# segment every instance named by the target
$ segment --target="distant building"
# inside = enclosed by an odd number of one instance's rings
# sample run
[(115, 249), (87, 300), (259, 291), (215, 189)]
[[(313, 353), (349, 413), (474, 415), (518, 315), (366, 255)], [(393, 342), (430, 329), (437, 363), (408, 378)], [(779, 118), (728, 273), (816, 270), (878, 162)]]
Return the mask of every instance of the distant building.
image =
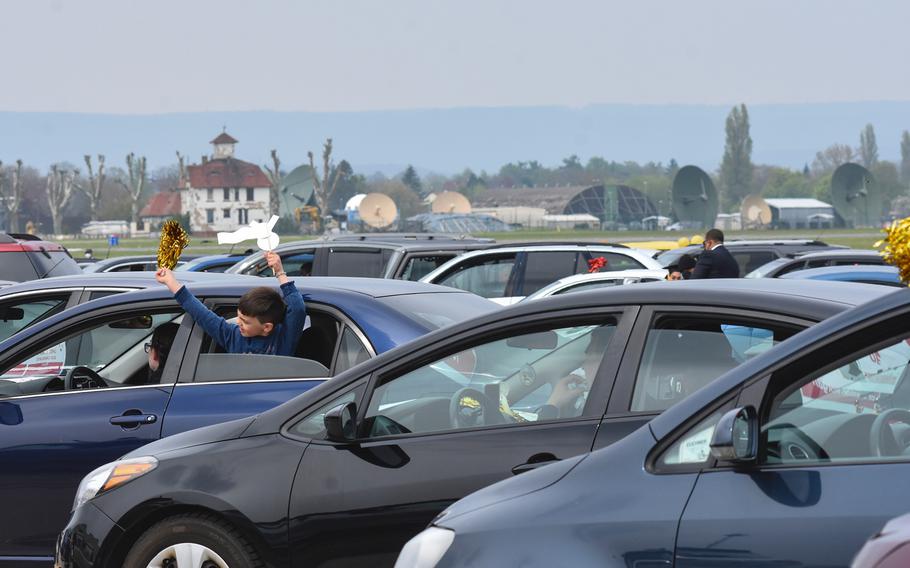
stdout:
[(771, 209), (772, 217), (771, 223), (773, 227), (794, 229), (805, 228), (820, 228), (833, 226), (835, 215), (833, 205), (811, 198), (766, 198), (765, 201)]
[(600, 225), (600, 220), (595, 216), (588, 214), (550, 214), (542, 216), (545, 228), (549, 229), (564, 230), (587, 229), (597, 229)]
[(253, 221), (267, 221), (270, 216), (270, 182), (259, 166), (234, 158), (234, 150), (238, 140), (223, 132), (211, 141), (213, 152), (211, 159), (203, 159), (202, 164), (186, 166), (186, 178), (182, 179), (180, 185), (183, 193), (182, 210), (189, 213), (190, 227), (193, 232), (210, 233), (221, 231), (233, 231)]
[(152, 196), (146, 205), (140, 212), (139, 217), (143, 222), (146, 230), (151, 231), (157, 230), (163, 222), (171, 218), (178, 217), (182, 214), (181, 201), (181, 196), (179, 191), (162, 191)]

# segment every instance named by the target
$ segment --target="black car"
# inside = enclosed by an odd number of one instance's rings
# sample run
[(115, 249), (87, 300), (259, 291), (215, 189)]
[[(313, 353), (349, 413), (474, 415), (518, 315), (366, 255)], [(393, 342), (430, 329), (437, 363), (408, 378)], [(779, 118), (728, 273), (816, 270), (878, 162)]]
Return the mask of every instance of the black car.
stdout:
[(36, 236), (24, 234), (12, 234), (0, 233), (0, 280), (19, 282), (57, 276), (82, 273), (80, 267), (65, 248), (58, 244), (42, 240)]
[[(274, 251), (280, 255), (284, 267), (289, 276), (351, 276), (400, 279), (416, 281), (447, 261), (468, 251), (490, 247), (490, 240), (469, 238), (457, 239), (411, 239), (404, 236), (394, 237), (361, 238), (357, 236), (346, 236), (333, 240), (298, 241), (279, 245)], [(271, 276), (265, 257), (265, 253), (260, 251), (231, 267), (225, 272), (260, 276)]]
[(848, 566), (868, 538), (873, 545), (854, 566), (878, 556), (881, 568), (907, 567), (910, 555), (893, 523), (882, 528), (890, 518), (907, 512), (910, 501), (910, 290), (904, 288), (821, 323), (733, 370), (615, 445), (486, 488), (452, 506), (403, 550), (399, 565), (414, 568), (517, 565), (531, 568), (557, 566), (588, 567), (820, 567)]
[[(847, 247), (839, 245), (830, 245), (821, 241), (797, 239), (781, 239), (769, 240), (727, 240), (724, 245), (737, 262), (740, 268), (740, 278), (768, 262), (780, 258), (790, 258), (810, 252), (846, 249)], [(692, 245), (670, 250), (660, 254), (656, 258), (663, 268), (670, 268), (677, 264), (680, 256), (687, 254), (697, 259), (703, 249), (702, 245)]]
[(440, 330), (375, 358), (260, 416), (183, 434), (146, 446), (88, 475), (80, 486), (71, 520), (58, 542), (58, 567), (167, 565), (183, 553), (197, 554), (218, 566), (390, 566), (402, 545), (452, 501), (493, 482), (613, 443), (730, 369), (818, 321), (887, 292), (885, 287), (761, 279), (642, 284), (554, 297), (512, 307)]
[(836, 249), (825, 251), (808, 253), (799, 255), (794, 258), (786, 257), (777, 259), (767, 263), (746, 274), (745, 278), (776, 278), (792, 272), (808, 269), (835, 266), (874, 265), (882, 265), (886, 264), (879, 250)]

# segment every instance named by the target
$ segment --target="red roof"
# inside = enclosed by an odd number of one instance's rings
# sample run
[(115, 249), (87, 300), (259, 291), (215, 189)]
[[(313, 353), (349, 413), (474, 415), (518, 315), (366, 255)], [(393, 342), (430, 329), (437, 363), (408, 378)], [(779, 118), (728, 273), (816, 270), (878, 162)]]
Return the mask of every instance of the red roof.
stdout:
[(140, 217), (159, 217), (178, 216), (182, 213), (181, 208), (181, 197), (178, 191), (162, 191), (152, 196), (150, 200), (140, 212)]
[(193, 188), (257, 187), (270, 187), (270, 182), (262, 170), (257, 165), (232, 158), (210, 160), (200, 165), (191, 165), (187, 167), (190, 185)]
[(223, 132), (214, 139), (209, 143), (216, 144), (233, 144), (238, 143), (238, 141), (226, 133), (227, 132)]

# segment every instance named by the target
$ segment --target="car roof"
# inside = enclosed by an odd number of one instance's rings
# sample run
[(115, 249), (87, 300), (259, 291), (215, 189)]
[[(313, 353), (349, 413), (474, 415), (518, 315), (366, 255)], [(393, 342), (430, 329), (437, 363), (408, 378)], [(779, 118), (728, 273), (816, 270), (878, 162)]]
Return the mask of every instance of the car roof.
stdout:
[[(811, 345), (839, 335), (846, 330), (861, 323), (898, 311), (910, 304), (910, 289), (895, 290), (884, 286), (877, 286), (888, 293), (872, 298), (866, 303), (845, 311), (806, 329), (722, 375), (713, 381), (654, 418), (648, 424), (658, 441), (715, 400), (734, 389), (741, 387), (745, 380), (765, 373), (767, 368), (798, 354)], [(771, 281), (786, 282), (780, 279), (767, 279)], [(859, 286), (859, 284), (841, 283), (850, 286)], [(873, 285), (863, 285), (869, 288), (877, 287)], [(755, 279), (756, 283), (766, 279)]]
[[(606, 288), (544, 298), (530, 302), (523, 302), (431, 332), (360, 365), (355, 373), (346, 372), (333, 379), (332, 385), (321, 385), (299, 396), (315, 402), (321, 395), (373, 371), (376, 367), (435, 342), (496, 322), (566, 310), (590, 309), (594, 306), (601, 307), (635, 305), (660, 305), (689, 306), (736, 309), (740, 308), (753, 309), (819, 321), (832, 316), (868, 300), (886, 295), (891, 291), (883, 286), (824, 281), (794, 282), (776, 279), (714, 279), (648, 283)], [(300, 409), (298, 404), (285, 404), (264, 413), (248, 432), (276, 431)]]
[(881, 253), (877, 250), (871, 249), (831, 249), (822, 251), (812, 251), (801, 254), (793, 260), (803, 260), (815, 258), (826, 258), (855, 257), (881, 257)]
[(329, 235), (323, 239), (335, 242), (377, 241), (398, 242), (454, 241), (465, 242), (490, 243), (496, 242), (493, 238), (474, 237), (468, 234), (434, 233), (361, 233), (357, 234), (337, 235)]
[(795, 280), (821, 278), (819, 277), (840, 275), (853, 277), (857, 279), (861, 279), (865, 276), (876, 276), (881, 277), (888, 276), (892, 276), (899, 281), (899, 269), (891, 265), (847, 265), (843, 266), (832, 266), (812, 268), (791, 272), (783, 275), (778, 278), (782, 279)]

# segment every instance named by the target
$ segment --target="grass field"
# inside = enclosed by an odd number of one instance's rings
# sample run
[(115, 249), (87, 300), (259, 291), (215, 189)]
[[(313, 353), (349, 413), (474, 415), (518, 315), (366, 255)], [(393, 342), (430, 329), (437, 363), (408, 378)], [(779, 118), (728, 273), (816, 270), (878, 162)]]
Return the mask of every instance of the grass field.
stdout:
[[(519, 241), (571, 240), (617, 242), (627, 243), (652, 240), (675, 241), (683, 237), (692, 237), (692, 234), (677, 232), (653, 231), (553, 231), (529, 230), (504, 233), (488, 233), (475, 235), (493, 238), (501, 242)], [(844, 245), (854, 248), (871, 248), (875, 242), (881, 239), (883, 233), (870, 229), (834, 229), (822, 231), (744, 231), (727, 233), (727, 239), (749, 238), (758, 239), (809, 238), (821, 240), (830, 244)], [(106, 239), (72, 239), (59, 241), (75, 256), (81, 256), (87, 248), (91, 248), (96, 258), (133, 255), (156, 254), (159, 240), (146, 238), (121, 238), (119, 246), (108, 248)], [(231, 251), (231, 246), (218, 245), (213, 237), (191, 237), (186, 254), (200, 255), (224, 253)], [(300, 235), (281, 235), (282, 242), (313, 239), (319, 237)], [(255, 243), (251, 241), (234, 247), (235, 251), (255, 248)]]

